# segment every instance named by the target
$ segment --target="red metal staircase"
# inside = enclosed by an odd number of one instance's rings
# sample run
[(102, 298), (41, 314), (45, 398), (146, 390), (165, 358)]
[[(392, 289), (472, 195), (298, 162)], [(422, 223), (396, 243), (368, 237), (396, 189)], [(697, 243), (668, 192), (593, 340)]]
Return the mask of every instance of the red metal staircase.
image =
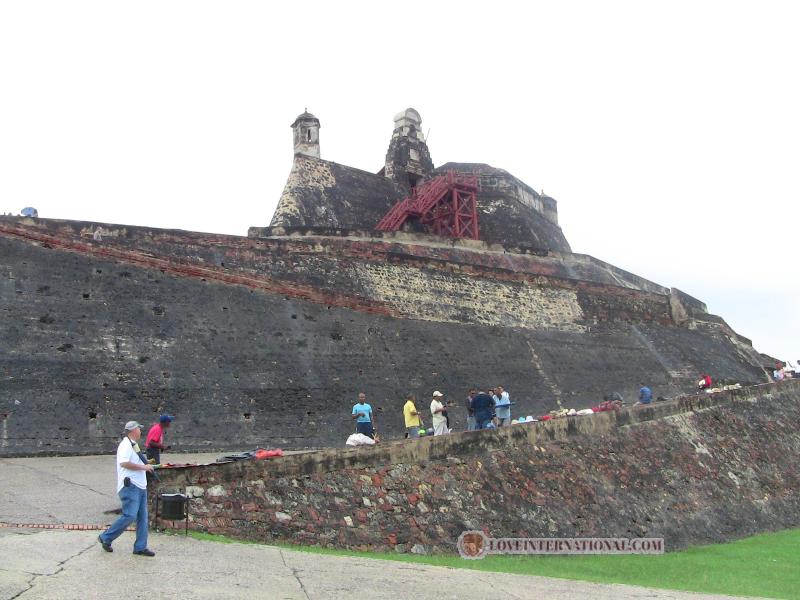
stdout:
[(376, 228), (382, 231), (399, 231), (408, 219), (418, 219), (420, 223), (430, 226), (436, 235), (448, 237), (479, 239), (476, 193), (478, 189), (477, 176), (461, 174), (449, 170), (445, 175), (438, 176), (413, 189), (412, 195), (395, 204), (378, 224)]

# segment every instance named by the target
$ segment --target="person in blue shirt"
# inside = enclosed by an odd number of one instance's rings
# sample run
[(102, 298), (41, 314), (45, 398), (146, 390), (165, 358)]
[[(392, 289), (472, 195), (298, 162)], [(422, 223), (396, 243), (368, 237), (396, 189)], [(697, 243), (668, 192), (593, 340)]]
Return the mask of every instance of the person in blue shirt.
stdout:
[(650, 388), (643, 384), (639, 391), (639, 401), (635, 404), (650, 404), (652, 400), (652, 392)]
[(374, 439), (374, 416), (372, 407), (366, 401), (365, 393), (361, 392), (358, 396), (358, 403), (353, 406), (352, 411), (352, 419), (356, 420), (356, 428), (357, 432)]
[(477, 430), (490, 428), (494, 414), (495, 404), (492, 396), (480, 390), (479, 393), (473, 397), (471, 403), (476, 423)]

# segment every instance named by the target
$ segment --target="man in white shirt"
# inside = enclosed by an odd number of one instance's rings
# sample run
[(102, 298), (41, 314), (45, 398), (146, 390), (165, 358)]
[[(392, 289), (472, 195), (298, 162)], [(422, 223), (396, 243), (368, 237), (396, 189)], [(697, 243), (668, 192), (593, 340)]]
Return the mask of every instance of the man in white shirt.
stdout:
[(147, 493), (147, 484), (146, 473), (153, 470), (153, 466), (146, 463), (137, 442), (141, 437), (142, 426), (137, 421), (129, 421), (125, 426), (125, 435), (118, 446), (116, 457), (117, 467), (117, 491), (122, 503), (122, 515), (104, 532), (99, 535), (98, 539), (106, 552), (112, 552), (112, 542), (124, 532), (130, 523), (136, 520), (136, 537), (132, 554), (151, 557), (156, 554), (147, 548), (148, 528)]
[(502, 386), (498, 386), (495, 390), (494, 401), (495, 399), (495, 410), (498, 426), (506, 426), (511, 424), (511, 401), (508, 393)]
[(444, 395), (438, 391), (434, 391), (432, 401), (430, 407), (434, 432), (434, 436), (450, 433), (447, 427), (447, 419), (444, 413), (446, 409), (441, 400)]

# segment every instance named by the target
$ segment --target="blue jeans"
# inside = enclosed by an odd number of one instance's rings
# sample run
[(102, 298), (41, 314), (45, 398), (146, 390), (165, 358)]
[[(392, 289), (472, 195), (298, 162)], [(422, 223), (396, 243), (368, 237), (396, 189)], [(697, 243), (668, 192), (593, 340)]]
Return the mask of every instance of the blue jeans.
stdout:
[(476, 425), (476, 429), (479, 430), (494, 428), (494, 424), (492, 422), (491, 417), (490, 419), (477, 421)]
[(138, 552), (147, 549), (148, 529), (147, 491), (132, 484), (121, 489), (118, 494), (122, 503), (122, 515), (104, 532), (99, 537), (105, 543), (110, 544), (125, 531), (129, 524), (136, 520), (136, 537), (133, 549)]
[(374, 432), (373, 427), (371, 422), (357, 422), (356, 426), (357, 432), (366, 435), (371, 438), (375, 437), (374, 436)]

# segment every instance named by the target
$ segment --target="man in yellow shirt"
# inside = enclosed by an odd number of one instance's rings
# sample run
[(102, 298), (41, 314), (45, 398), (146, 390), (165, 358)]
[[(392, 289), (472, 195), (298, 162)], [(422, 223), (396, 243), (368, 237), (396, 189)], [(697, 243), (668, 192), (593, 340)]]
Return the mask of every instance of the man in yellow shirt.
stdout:
[(408, 438), (418, 438), (421, 425), (421, 421), (415, 405), (415, 397), (413, 394), (409, 394), (403, 408), (404, 420)]

